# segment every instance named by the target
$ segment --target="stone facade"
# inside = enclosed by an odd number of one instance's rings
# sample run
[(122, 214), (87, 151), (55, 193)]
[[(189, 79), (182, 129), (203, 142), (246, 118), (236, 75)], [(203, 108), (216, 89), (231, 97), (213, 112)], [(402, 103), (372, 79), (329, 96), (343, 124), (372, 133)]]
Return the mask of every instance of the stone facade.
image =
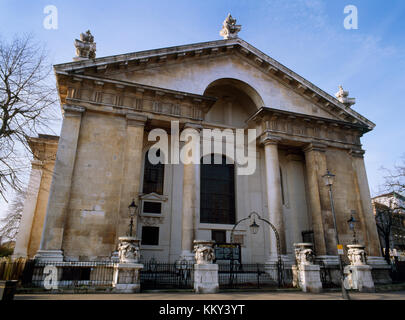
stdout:
[[(20, 238), (31, 239), (18, 242), (21, 256), (29, 247), (28, 255), (33, 256), (37, 250), (37, 258), (63, 260), (108, 260), (117, 249), (119, 237), (124, 236), (128, 228), (128, 206), (134, 198), (140, 206), (147, 200), (161, 203), (161, 213), (156, 215), (141, 211), (133, 223), (136, 237), (142, 240), (144, 227), (158, 227), (158, 244), (141, 244), (141, 258), (174, 262), (182, 258), (193, 259), (193, 239), (211, 239), (211, 230), (223, 230), (229, 243), (233, 224), (200, 223), (200, 165), (168, 164), (164, 166), (163, 194), (143, 194), (145, 155), (152, 143), (148, 141), (148, 134), (154, 128), (161, 128), (170, 134), (170, 121), (179, 121), (180, 129), (257, 129), (256, 169), (252, 175), (244, 176), (235, 174), (235, 201), (236, 221), (245, 218), (253, 211), (258, 212), (276, 227), (280, 235), (282, 255), (294, 259), (294, 243), (302, 242), (302, 232), (313, 230), (315, 255), (328, 258), (337, 254), (328, 190), (321, 179), (327, 168), (337, 176), (333, 186), (338, 233), (343, 244), (349, 244), (352, 236), (346, 222), (352, 209), (359, 213), (358, 236), (371, 256), (380, 256), (380, 248), (372, 210), (360, 139), (362, 135), (374, 128), (374, 124), (347, 106), (241, 39), (233, 37), (228, 39), (93, 59), (84, 59), (54, 66), (64, 119), (52, 179), (42, 180), (50, 190), (44, 223), (45, 208), (41, 207), (41, 217), (27, 219), (27, 227), (21, 230)], [(251, 234), (247, 224), (240, 224), (234, 233), (242, 241), (242, 263), (264, 262), (276, 255), (275, 239), (269, 227), (262, 225), (257, 234)], [(37, 202), (45, 203), (47, 194), (39, 194)], [(42, 234), (41, 244), (35, 234)]]

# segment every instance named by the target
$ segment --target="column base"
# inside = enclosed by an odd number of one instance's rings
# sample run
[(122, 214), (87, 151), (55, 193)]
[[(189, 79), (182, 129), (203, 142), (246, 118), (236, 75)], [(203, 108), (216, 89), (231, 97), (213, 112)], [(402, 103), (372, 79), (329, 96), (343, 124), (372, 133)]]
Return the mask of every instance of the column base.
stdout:
[(194, 292), (204, 294), (211, 293), (216, 293), (219, 291), (218, 268), (219, 268), (217, 264), (194, 264)]
[(64, 259), (63, 252), (62, 250), (38, 250), (34, 258), (36, 260), (43, 262), (63, 262)]
[(374, 284), (371, 273), (372, 268), (368, 265), (349, 265), (344, 268), (344, 272), (345, 276), (344, 285), (346, 289), (352, 289), (357, 290), (361, 292), (374, 292), (375, 290)]

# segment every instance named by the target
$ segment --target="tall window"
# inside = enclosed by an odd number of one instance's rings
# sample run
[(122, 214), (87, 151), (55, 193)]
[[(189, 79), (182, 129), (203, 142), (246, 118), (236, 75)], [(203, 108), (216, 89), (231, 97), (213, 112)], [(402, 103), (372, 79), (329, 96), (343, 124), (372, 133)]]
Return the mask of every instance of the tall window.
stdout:
[(214, 164), (214, 155), (211, 155), (211, 164), (205, 164), (201, 163), (201, 181), (200, 222), (203, 223), (228, 224), (235, 224), (235, 197), (234, 174), (234, 164), (226, 164), (226, 158), (222, 156), (222, 164)]
[[(155, 165), (151, 163), (148, 158), (149, 150), (145, 155), (144, 177), (143, 184), (143, 193), (148, 194), (153, 192), (159, 194), (163, 194), (164, 170), (164, 164), (160, 163)], [(157, 151), (157, 156), (160, 156), (160, 150)]]

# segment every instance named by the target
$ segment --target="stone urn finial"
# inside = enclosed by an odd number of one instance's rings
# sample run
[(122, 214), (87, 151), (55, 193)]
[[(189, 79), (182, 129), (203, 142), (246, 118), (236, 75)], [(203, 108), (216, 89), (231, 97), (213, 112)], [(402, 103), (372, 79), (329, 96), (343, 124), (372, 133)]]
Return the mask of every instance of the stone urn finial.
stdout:
[(214, 250), (213, 246), (215, 242), (216, 241), (206, 240), (194, 240), (194, 248), (196, 263), (199, 264), (212, 264), (215, 258)]
[(233, 18), (230, 13), (229, 13), (227, 17), (224, 21), (222, 27), (220, 31), (220, 35), (225, 39), (231, 39), (238, 38), (238, 33), (241, 29), (241, 25), (236, 25), (236, 19)]
[(338, 100), (347, 107), (350, 107), (355, 104), (356, 100), (355, 98), (349, 98), (349, 93), (348, 91), (344, 91), (342, 86), (340, 84), (339, 89), (339, 90), (335, 95)]
[(140, 258), (140, 248), (139, 246), (140, 240), (134, 237), (119, 237), (118, 254), (120, 263), (138, 263)]
[(75, 40), (74, 44), (76, 49), (76, 56), (74, 59), (76, 62), (77, 60), (94, 59), (96, 56), (96, 44), (94, 41), (94, 37), (91, 33), (89, 29), (85, 33), (81, 33), (80, 36), (80, 40), (76, 39)]
[(296, 243), (295, 245), (294, 243), (295, 250), (295, 254), (297, 265), (297, 266), (304, 265), (311, 265), (314, 263), (314, 259), (313, 244), (311, 243)]
[(350, 244), (352, 245), (347, 245), (348, 249), (348, 256), (350, 263), (350, 265), (355, 266), (359, 266), (368, 264), (367, 263), (367, 255), (365, 251), (365, 246), (361, 244)]

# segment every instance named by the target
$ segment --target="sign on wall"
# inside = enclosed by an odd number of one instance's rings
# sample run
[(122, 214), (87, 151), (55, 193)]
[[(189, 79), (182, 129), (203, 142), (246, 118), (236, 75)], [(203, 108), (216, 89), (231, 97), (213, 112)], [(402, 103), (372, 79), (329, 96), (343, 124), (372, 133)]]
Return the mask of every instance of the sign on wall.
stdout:
[(215, 254), (215, 258), (214, 262), (217, 261), (237, 261), (241, 264), (241, 249), (240, 244), (236, 243), (216, 243), (214, 246)]

